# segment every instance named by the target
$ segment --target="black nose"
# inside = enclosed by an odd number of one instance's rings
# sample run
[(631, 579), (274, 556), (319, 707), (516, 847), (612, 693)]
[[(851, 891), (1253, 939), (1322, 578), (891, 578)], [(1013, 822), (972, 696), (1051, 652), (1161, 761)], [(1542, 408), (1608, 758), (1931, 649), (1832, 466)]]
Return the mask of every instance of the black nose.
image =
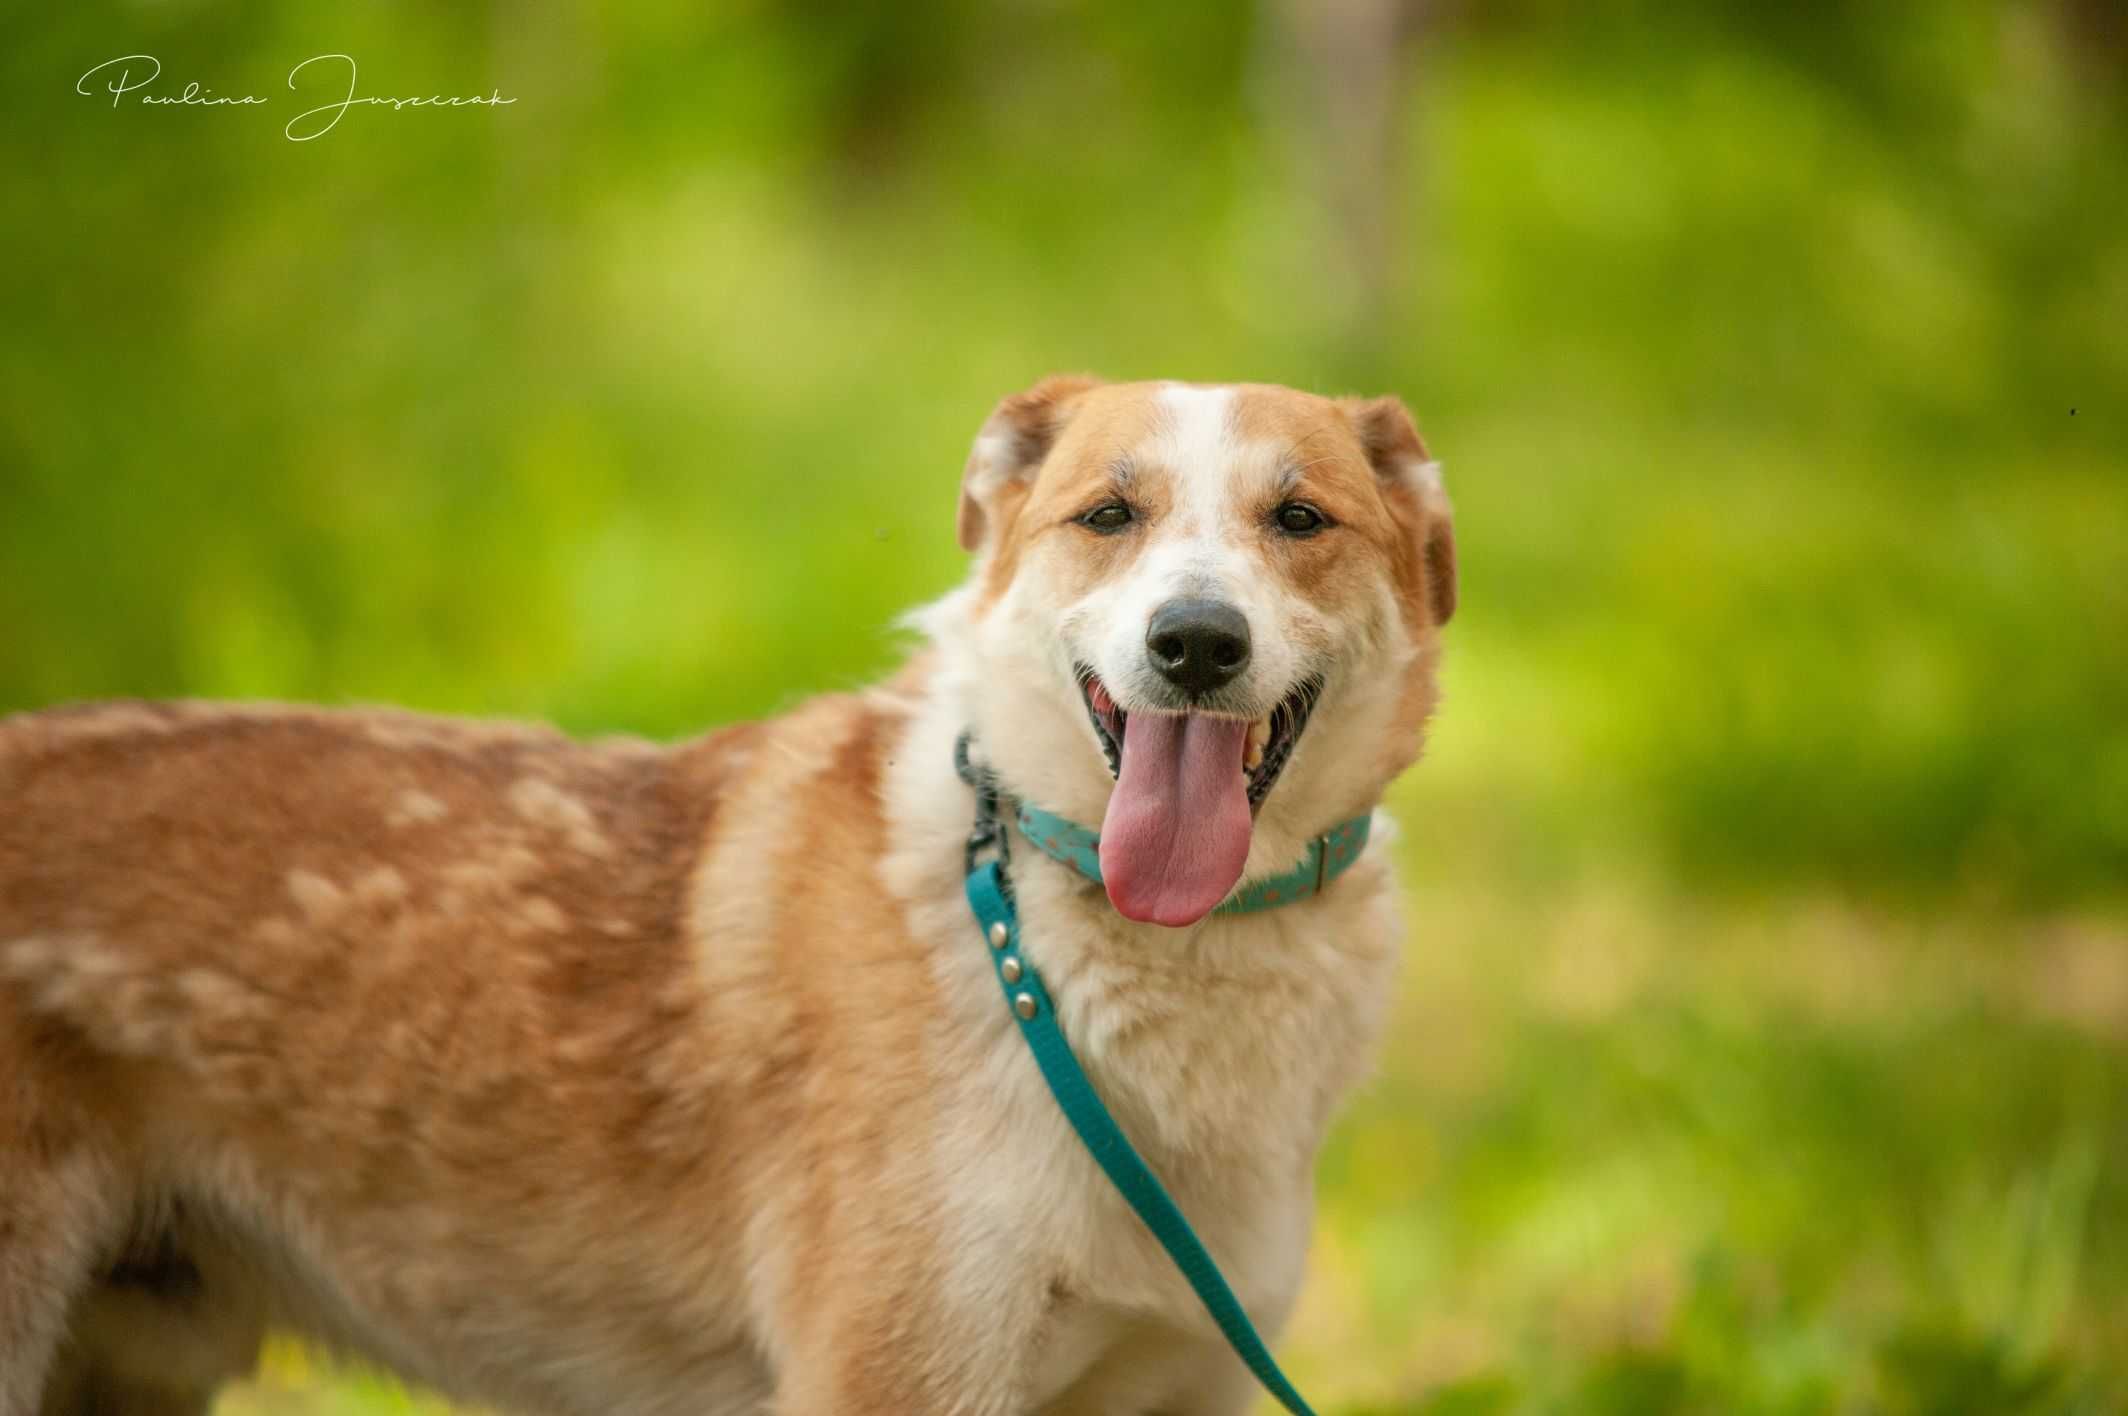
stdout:
[(1152, 614), (1146, 639), (1149, 661), (1164, 677), (1193, 696), (1200, 696), (1226, 685), (1246, 668), (1252, 651), (1248, 623), (1243, 614), (1229, 603), (1202, 599), (1176, 599), (1163, 605)]

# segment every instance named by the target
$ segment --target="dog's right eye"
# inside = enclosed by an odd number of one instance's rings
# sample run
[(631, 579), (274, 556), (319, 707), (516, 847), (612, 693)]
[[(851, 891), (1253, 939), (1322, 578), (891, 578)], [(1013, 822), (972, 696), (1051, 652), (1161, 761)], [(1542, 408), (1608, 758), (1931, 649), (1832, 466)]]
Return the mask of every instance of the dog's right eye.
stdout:
[(1131, 509), (1125, 502), (1117, 501), (1102, 505), (1086, 513), (1079, 518), (1081, 524), (1102, 533), (1111, 533), (1120, 530), (1134, 519)]

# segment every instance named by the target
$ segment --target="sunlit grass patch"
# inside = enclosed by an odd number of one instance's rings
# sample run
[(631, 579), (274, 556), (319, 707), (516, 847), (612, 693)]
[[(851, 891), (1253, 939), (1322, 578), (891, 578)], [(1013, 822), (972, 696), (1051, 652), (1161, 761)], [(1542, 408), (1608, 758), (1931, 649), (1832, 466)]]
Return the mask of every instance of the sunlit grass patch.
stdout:
[(217, 1416), (444, 1416), (458, 1409), (433, 1396), (411, 1391), (392, 1379), (358, 1368), (336, 1363), (284, 1338), (270, 1341), (255, 1378), (226, 1393), (216, 1405)]

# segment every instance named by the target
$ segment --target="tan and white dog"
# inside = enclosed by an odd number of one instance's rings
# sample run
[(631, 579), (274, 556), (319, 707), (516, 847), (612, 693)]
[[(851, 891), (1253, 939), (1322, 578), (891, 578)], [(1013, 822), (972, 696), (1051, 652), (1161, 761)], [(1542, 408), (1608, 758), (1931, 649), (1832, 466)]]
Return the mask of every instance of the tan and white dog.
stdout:
[(1272, 386), (1117, 385), (1059, 377), (1000, 404), (966, 468), (958, 533), (976, 557), (969, 583), (916, 618), (930, 643), (893, 682), (669, 748), (387, 712), (148, 704), (77, 706), (0, 721), (0, 1415), (203, 1411), (271, 1327), (292, 1330), (459, 1398), (554, 1416), (669, 1413), (1234, 1413), (1253, 1387), (1179, 1274), (1068, 1129), (1015, 1029), (962, 892), (973, 799), (953, 763), (964, 730), (1008, 794), (1102, 829), (1105, 889), (1031, 848), (1013, 854), (1024, 940), (1086, 1069), (1267, 1333), (1281, 1326), (1300, 1286), (1312, 1215), (1311, 1164), (1335, 1104), (1361, 1074), (1389, 996), (1399, 924), (1383, 839), (1321, 895), (1284, 909), (1207, 917), (1237, 883), (1282, 871), (1330, 824), (1367, 812), (1419, 750), (1454, 592), (1454, 553), (1439, 476), (1399, 402), (1331, 400)]

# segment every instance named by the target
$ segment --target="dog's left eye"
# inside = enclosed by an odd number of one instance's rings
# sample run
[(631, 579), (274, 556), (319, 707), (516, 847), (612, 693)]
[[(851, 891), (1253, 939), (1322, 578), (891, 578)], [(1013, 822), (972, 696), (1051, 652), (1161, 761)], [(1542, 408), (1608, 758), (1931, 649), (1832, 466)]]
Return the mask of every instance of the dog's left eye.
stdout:
[(1281, 530), (1292, 535), (1301, 536), (1311, 534), (1326, 525), (1326, 518), (1314, 508), (1304, 503), (1292, 502), (1280, 506), (1275, 514), (1275, 521)]
[(1133, 520), (1131, 509), (1125, 502), (1117, 501), (1102, 505), (1086, 513), (1079, 518), (1081, 524), (1100, 532), (1113, 532), (1121, 529)]

